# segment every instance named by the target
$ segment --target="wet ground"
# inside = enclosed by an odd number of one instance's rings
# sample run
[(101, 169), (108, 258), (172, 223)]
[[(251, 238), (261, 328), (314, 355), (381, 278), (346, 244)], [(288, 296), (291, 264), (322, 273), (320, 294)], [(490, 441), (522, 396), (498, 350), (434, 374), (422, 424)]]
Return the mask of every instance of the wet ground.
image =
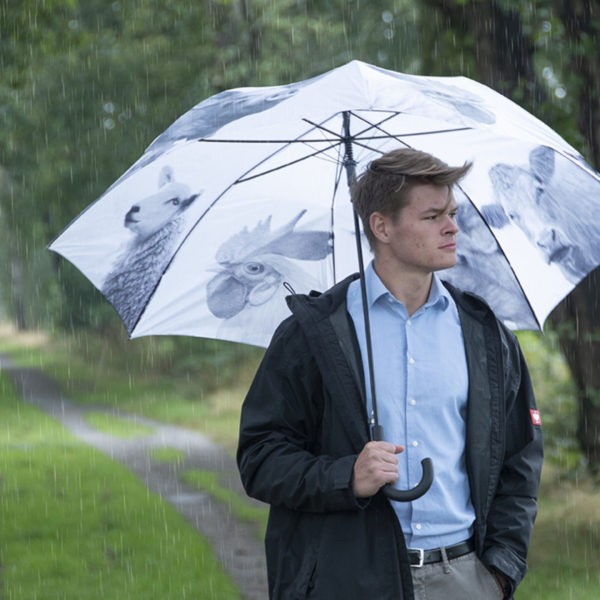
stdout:
[[(188, 486), (180, 480), (180, 474), (191, 469), (211, 470), (218, 473), (220, 483), (243, 494), (235, 463), (227, 452), (200, 434), (177, 426), (167, 425), (134, 415), (129, 415), (101, 406), (84, 406), (71, 402), (51, 379), (36, 369), (15, 367), (7, 356), (0, 356), (0, 368), (11, 376), (22, 399), (38, 407), (61, 423), (78, 438), (126, 466), (134, 473), (153, 491), (159, 494), (185, 517), (212, 545), (214, 552), (247, 600), (264, 600), (267, 596), (266, 569), (263, 545), (252, 527), (237, 521), (224, 505), (215, 501), (208, 495)], [(96, 430), (85, 421), (86, 412), (106, 412), (153, 428), (153, 434), (131, 439), (122, 439)], [(166, 463), (152, 459), (153, 450), (170, 447), (181, 452), (184, 458), (176, 463)]]

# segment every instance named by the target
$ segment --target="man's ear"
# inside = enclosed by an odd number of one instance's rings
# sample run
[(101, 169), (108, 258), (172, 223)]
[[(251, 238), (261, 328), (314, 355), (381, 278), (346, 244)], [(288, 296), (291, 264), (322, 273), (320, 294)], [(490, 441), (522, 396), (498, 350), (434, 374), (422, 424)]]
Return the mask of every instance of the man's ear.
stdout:
[(371, 230), (377, 241), (383, 243), (387, 243), (389, 239), (388, 231), (389, 217), (386, 216), (379, 212), (372, 212), (369, 218), (369, 223)]

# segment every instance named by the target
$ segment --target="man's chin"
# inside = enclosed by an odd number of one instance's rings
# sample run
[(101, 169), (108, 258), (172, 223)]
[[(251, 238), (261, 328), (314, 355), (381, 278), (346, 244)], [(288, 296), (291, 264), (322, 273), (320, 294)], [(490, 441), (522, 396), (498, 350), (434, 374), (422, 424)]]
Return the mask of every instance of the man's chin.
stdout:
[(444, 261), (440, 261), (440, 262), (439, 266), (433, 271), (440, 271), (449, 269), (457, 265), (457, 259), (456, 254), (454, 257), (450, 258), (450, 257)]

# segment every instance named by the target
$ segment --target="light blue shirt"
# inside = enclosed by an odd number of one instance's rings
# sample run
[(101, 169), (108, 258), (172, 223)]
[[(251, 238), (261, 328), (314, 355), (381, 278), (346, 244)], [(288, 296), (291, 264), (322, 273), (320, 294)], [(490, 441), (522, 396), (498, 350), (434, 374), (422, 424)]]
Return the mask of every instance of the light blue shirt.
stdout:
[[(379, 423), (383, 426), (386, 440), (406, 448), (399, 456), (399, 477), (396, 487), (406, 489), (414, 487), (421, 479), (421, 459), (431, 456), (435, 474), (433, 485), (424, 496), (412, 502), (391, 502), (402, 526), (408, 547), (428, 549), (451, 545), (471, 537), (475, 516), (470, 496), (465, 453), (468, 376), (463, 337), (457, 308), (451, 296), (435, 274), (428, 301), (410, 317), (404, 305), (390, 293), (375, 272), (371, 263), (365, 272), (371, 331)], [(367, 409), (370, 423), (373, 418), (360, 283), (357, 279), (349, 285), (346, 304), (354, 323), (362, 355), (367, 394)]]

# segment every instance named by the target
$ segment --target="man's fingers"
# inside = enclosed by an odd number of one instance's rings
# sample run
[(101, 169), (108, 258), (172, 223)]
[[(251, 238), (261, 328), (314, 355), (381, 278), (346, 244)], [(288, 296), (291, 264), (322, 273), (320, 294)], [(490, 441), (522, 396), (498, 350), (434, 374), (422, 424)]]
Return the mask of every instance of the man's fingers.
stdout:
[(395, 454), (398, 447), (397, 445), (386, 441), (371, 441), (366, 444), (364, 448), (375, 448), (390, 453)]
[(401, 453), (404, 449), (404, 447), (386, 442), (370, 442), (363, 448), (363, 453), (366, 458), (377, 460), (396, 465), (398, 464), (397, 454)]
[(404, 447), (398, 445), (383, 441), (371, 441), (366, 444), (363, 450), (372, 451), (379, 451), (387, 453), (394, 455), (400, 453), (404, 450)]
[(381, 441), (368, 442), (358, 456), (354, 468), (354, 474), (353, 489), (358, 498), (372, 495), (383, 485), (388, 483), (393, 484), (398, 480), (398, 454), (404, 450), (403, 446)]

